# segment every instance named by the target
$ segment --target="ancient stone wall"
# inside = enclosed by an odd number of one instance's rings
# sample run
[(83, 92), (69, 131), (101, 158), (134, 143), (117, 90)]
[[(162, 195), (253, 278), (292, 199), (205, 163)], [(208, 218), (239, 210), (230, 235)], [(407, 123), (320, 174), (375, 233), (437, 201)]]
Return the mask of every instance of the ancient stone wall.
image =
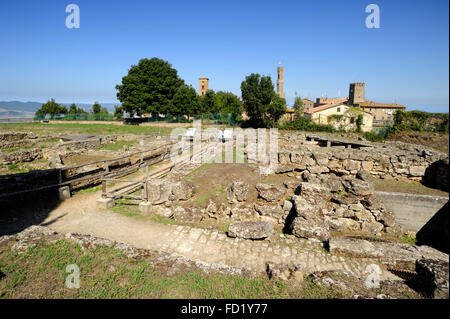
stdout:
[(14, 152), (8, 153), (1, 153), (0, 156), (0, 161), (6, 164), (25, 162), (30, 162), (36, 159), (42, 158), (43, 154), (42, 149), (38, 148), (32, 148), (34, 149), (19, 150)]
[(372, 175), (380, 177), (391, 176), (421, 177), (425, 175), (426, 168), (434, 162), (446, 157), (446, 154), (435, 152), (428, 150), (402, 150), (394, 148), (382, 147), (347, 148), (338, 146), (336, 147), (320, 147), (314, 146), (302, 145), (296, 150), (289, 150), (281, 151), (278, 157), (280, 166), (279, 170), (286, 170), (285, 166), (297, 170), (307, 170), (312, 174), (332, 172), (341, 175), (353, 175), (362, 170), (368, 171)]

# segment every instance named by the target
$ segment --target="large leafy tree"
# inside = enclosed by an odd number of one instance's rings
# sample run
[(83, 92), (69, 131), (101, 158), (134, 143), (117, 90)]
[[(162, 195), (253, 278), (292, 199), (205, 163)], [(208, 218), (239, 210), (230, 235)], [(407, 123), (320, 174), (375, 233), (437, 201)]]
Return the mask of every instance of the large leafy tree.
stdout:
[(236, 116), (241, 115), (242, 113), (242, 104), (240, 100), (237, 96), (230, 92), (217, 91), (216, 96), (216, 102), (215, 100), (216, 108), (219, 113), (228, 114), (232, 114)]
[(243, 106), (246, 113), (249, 116), (251, 125), (264, 127), (273, 126), (286, 111), (286, 103), (285, 99), (279, 97), (275, 92), (273, 84), (270, 76), (262, 76), (252, 73), (241, 83), (241, 93), (243, 102)]
[(72, 103), (69, 108), (69, 109), (68, 113), (73, 115), (74, 114), (86, 114), (87, 112), (83, 109), (79, 107), (77, 107), (75, 103)]
[(94, 102), (92, 109), (92, 113), (97, 114), (101, 113), (102, 109), (102, 107), (100, 103), (98, 102)]
[(55, 102), (53, 98), (49, 101), (48, 101), (42, 105), (40, 109), (37, 110), (35, 114), (37, 115), (44, 116), (48, 114), (53, 117), (54, 115), (67, 114), (68, 112), (67, 108), (66, 107)]
[(195, 89), (191, 86), (183, 84), (177, 88), (172, 101), (170, 113), (176, 115), (184, 114), (187, 115), (196, 115), (200, 113), (199, 104), (199, 97)]
[(212, 114), (218, 113), (218, 110), (216, 106), (216, 95), (214, 91), (213, 90), (209, 90), (201, 97), (200, 98), (200, 113), (203, 114), (209, 114), (214, 113)]
[(144, 113), (153, 113), (164, 114), (171, 113), (172, 101), (177, 89), (185, 82), (178, 77), (177, 71), (166, 61), (155, 57), (150, 59), (141, 59), (138, 64), (131, 67), (127, 75), (122, 78), (122, 84), (115, 87), (118, 91), (117, 96), (118, 100), (122, 102), (122, 106), (124, 110), (132, 115), (135, 114), (140, 115)]

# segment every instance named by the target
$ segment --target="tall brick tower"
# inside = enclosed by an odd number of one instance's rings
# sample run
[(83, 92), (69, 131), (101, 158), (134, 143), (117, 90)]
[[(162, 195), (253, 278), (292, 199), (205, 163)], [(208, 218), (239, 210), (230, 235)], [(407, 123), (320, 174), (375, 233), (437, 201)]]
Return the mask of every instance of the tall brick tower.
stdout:
[(357, 105), (364, 102), (365, 100), (365, 83), (350, 83), (349, 91), (348, 104), (351, 105)]
[(284, 67), (280, 66), (277, 69), (278, 76), (277, 81), (277, 93), (281, 98), (285, 98), (284, 87)]
[(199, 78), (199, 95), (201, 96), (205, 95), (208, 90), (209, 79), (205, 77), (201, 77), (203, 78)]

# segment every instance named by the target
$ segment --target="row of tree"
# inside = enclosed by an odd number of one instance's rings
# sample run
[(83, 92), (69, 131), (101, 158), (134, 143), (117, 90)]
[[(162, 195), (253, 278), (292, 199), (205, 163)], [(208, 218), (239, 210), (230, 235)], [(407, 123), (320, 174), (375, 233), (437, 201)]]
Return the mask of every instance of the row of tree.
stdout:
[(127, 75), (122, 78), (122, 83), (116, 86), (118, 99), (122, 104), (121, 109), (116, 112), (124, 111), (131, 115), (156, 114), (185, 115), (193, 115), (227, 113), (239, 118), (245, 112), (249, 118), (249, 122), (253, 125), (262, 126), (273, 126), (286, 111), (286, 101), (276, 94), (270, 76), (261, 76), (257, 74), (250, 74), (241, 84), (242, 101), (235, 95), (229, 92), (208, 90), (203, 96), (199, 96), (194, 88), (186, 83), (178, 76), (178, 72), (166, 61), (156, 58), (150, 59), (141, 59), (138, 64), (131, 67)]
[[(69, 115), (80, 114), (89, 114), (82, 108), (77, 106), (73, 102), (68, 108), (64, 105), (57, 103), (52, 97), (52, 99), (43, 104), (35, 113), (35, 115), (40, 116), (50, 115), (51, 116), (60, 115), (64, 115), (71, 114)], [(95, 102), (92, 107), (91, 113), (96, 114), (107, 114), (109, 113), (107, 109), (101, 106), (101, 103)]]
[(166, 61), (156, 58), (150, 59), (141, 59), (138, 64), (131, 67), (127, 75), (122, 78), (122, 84), (116, 86), (118, 100), (122, 102), (121, 110), (131, 115), (156, 114), (185, 115), (197, 115), (209, 113), (231, 113), (237, 115), (242, 114), (242, 105), (238, 97), (231, 93), (220, 91), (216, 93), (212, 90), (208, 90), (204, 96), (199, 96), (196, 91), (192, 86), (188, 85), (178, 76), (178, 72)]
[[(133, 65), (129, 70), (127, 75), (122, 78), (122, 83), (116, 86), (118, 99), (121, 103), (121, 107), (115, 107), (114, 116), (121, 119), (124, 111), (132, 116), (136, 115), (140, 116), (144, 114), (184, 115), (223, 114), (232, 114), (235, 119), (240, 119), (244, 111), (247, 116), (249, 125), (260, 127), (273, 127), (286, 111), (286, 101), (275, 93), (274, 86), (270, 76), (263, 76), (254, 73), (246, 77), (241, 84), (241, 93), (242, 99), (230, 92), (208, 90), (203, 96), (199, 96), (193, 87), (186, 84), (178, 75), (178, 71), (167, 62), (158, 58), (141, 59), (137, 65)], [(51, 99), (37, 111), (35, 115), (86, 114), (84, 110), (73, 104), (68, 108)], [(92, 107), (92, 114), (105, 114), (109, 112), (96, 101)]]

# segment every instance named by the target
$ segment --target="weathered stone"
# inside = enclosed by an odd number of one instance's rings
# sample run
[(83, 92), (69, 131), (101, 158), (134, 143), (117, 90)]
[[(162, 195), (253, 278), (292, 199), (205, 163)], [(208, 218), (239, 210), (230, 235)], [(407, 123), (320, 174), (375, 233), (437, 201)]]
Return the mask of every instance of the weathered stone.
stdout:
[(331, 200), (336, 203), (346, 205), (358, 204), (360, 201), (361, 200), (357, 197), (350, 194), (344, 195), (340, 195), (334, 194)]
[(285, 182), (283, 183), (286, 188), (295, 190), (300, 184), (302, 182), (298, 180), (285, 180), (287, 181), (283, 181)]
[(217, 206), (214, 201), (210, 201), (207, 206), (206, 209), (206, 210), (208, 213), (212, 213), (212, 214), (216, 213), (218, 209)]
[(354, 178), (350, 177), (345, 177), (341, 180), (347, 192), (349, 192), (357, 196), (364, 196), (373, 194), (374, 190), (373, 186), (371, 183)]
[(312, 155), (318, 166), (327, 166), (328, 162), (328, 156), (326, 154), (314, 152)]
[(283, 210), (286, 211), (290, 211), (292, 209), (293, 205), (292, 201), (285, 200), (283, 204)]
[(380, 223), (375, 221), (364, 221), (361, 226), (361, 229), (364, 234), (372, 235), (376, 235), (380, 233), (383, 229), (384, 228), (383, 224)]
[(357, 212), (361, 212), (364, 208), (364, 207), (361, 203), (357, 202), (359, 203), (351, 204), (349, 205), (348, 208), (353, 211)]
[(281, 222), (283, 217), (285, 213), (283, 209), (280, 205), (272, 205), (262, 204), (264, 205), (255, 204), (254, 208), (261, 216), (265, 216), (274, 218), (276, 220)]
[(379, 250), (377, 246), (375, 246), (373, 242), (370, 242), (366, 240), (361, 240), (343, 237), (334, 237), (329, 240), (329, 251), (336, 254), (340, 254), (352, 257), (371, 258), (378, 258), (383, 256), (383, 252)]
[(298, 194), (304, 197), (312, 198), (316, 198), (321, 200), (325, 200), (329, 199), (331, 195), (329, 189), (324, 186), (320, 184), (316, 184), (304, 182), (302, 182), (296, 190), (296, 194)]
[(290, 154), (290, 158), (292, 163), (295, 164), (300, 164), (302, 160), (303, 156), (302, 157), (301, 153), (297, 152), (293, 152), (291, 153)]
[(301, 196), (292, 196), (294, 207), (296, 211), (297, 215), (306, 219), (311, 220), (319, 219), (323, 217), (322, 209), (317, 205), (311, 203), (306, 200), (305, 197)]
[(144, 214), (149, 214), (151, 212), (152, 208), (152, 203), (143, 201), (139, 203), (139, 211)]
[(237, 237), (247, 239), (263, 239), (269, 237), (273, 232), (273, 224), (266, 222), (250, 222), (242, 222), (230, 225), (228, 231), (228, 235), (231, 237)]
[(380, 222), (385, 226), (388, 227), (391, 227), (395, 225), (395, 217), (393, 213), (389, 211), (385, 211), (385, 210), (376, 215), (376, 220)]
[(260, 220), (260, 216), (255, 210), (248, 207), (236, 207), (231, 210), (231, 219), (233, 222), (242, 221), (258, 221)]
[(361, 201), (361, 203), (367, 208), (371, 210), (384, 210), (385, 208), (384, 204), (380, 198), (374, 195), (371, 195), (364, 197)]
[(174, 199), (175, 201), (180, 200), (187, 200), (191, 198), (194, 194), (195, 190), (195, 186), (194, 185), (191, 181), (182, 181), (172, 184), (172, 194), (174, 195)]
[(356, 177), (364, 181), (369, 182), (373, 179), (372, 178), (370, 172), (363, 170), (361, 170), (357, 172)]
[(417, 177), (421, 177), (425, 175), (426, 167), (422, 166), (410, 166), (409, 173), (412, 176)]
[(320, 179), (321, 183), (327, 188), (332, 192), (339, 192), (343, 190), (344, 190), (343, 184), (342, 183), (340, 179), (333, 174), (330, 174), (330, 176), (321, 176)]
[(249, 184), (246, 183), (242, 181), (235, 181), (229, 186), (227, 194), (228, 201), (231, 203), (240, 202), (246, 201), (248, 196)]
[(60, 202), (61, 201), (63, 201), (71, 197), (70, 187), (68, 186), (63, 186), (58, 189), (59, 195)]
[(306, 238), (311, 239), (309, 238), (316, 239), (322, 241), (327, 241), (330, 237), (328, 226), (323, 221), (313, 220), (307, 220), (302, 217), (296, 217), (292, 223), (291, 228), (292, 234), (297, 237)]
[(361, 166), (361, 162), (349, 159), (348, 159), (344, 161), (344, 168), (349, 171), (357, 171), (359, 170)]
[(163, 180), (158, 179), (154, 179), (147, 182), (148, 197), (148, 201), (155, 205), (164, 203), (165, 202), (169, 200), (169, 197), (172, 193), (172, 186), (170, 182)]
[(261, 183), (256, 185), (256, 188), (258, 192), (260, 197), (269, 202), (277, 202), (281, 200), (285, 194), (285, 190), (282, 188), (278, 186), (271, 184), (265, 184)]
[(440, 252), (430, 247), (422, 246), (416, 246), (404, 243), (396, 243), (377, 241), (372, 241), (343, 237), (330, 238), (329, 245), (330, 252), (354, 257), (369, 258), (378, 258), (380, 262), (388, 267), (398, 270), (415, 271), (416, 261), (422, 258), (433, 259), (448, 262), (448, 255)]
[(362, 169), (369, 172), (372, 171), (373, 167), (373, 162), (371, 161), (362, 161), (361, 166)]
[(96, 205), (97, 209), (103, 210), (108, 209), (114, 206), (115, 202), (113, 198), (101, 198), (96, 201)]
[(290, 165), (277, 165), (277, 166), (275, 170), (276, 175), (277, 174), (281, 174), (294, 171), (294, 167)]
[(290, 164), (290, 153), (288, 152), (279, 152), (278, 154), (278, 158), (279, 164), (283, 165), (287, 165)]
[(266, 262), (266, 271), (268, 275), (269, 279), (281, 280), (282, 281), (294, 280), (299, 282), (303, 282), (304, 275), (303, 270), (305, 269), (305, 265), (299, 264), (290, 265), (286, 264), (281, 264), (270, 262)]
[(361, 224), (355, 220), (354, 220), (350, 218), (339, 218), (337, 219), (342, 225), (342, 231), (345, 232), (349, 232), (360, 231), (361, 229)]
[(311, 166), (306, 169), (312, 174), (318, 174), (325, 173), (329, 172), (329, 171), (328, 167), (324, 166)]
[(169, 218), (173, 216), (173, 212), (170, 208), (159, 205), (155, 206), (152, 209), (154, 213), (166, 218)]
[(188, 223), (196, 223), (200, 222), (203, 218), (203, 214), (200, 209), (195, 209), (197, 208), (191, 209), (186, 209), (182, 207), (178, 206), (173, 210), (173, 219), (177, 221)]

